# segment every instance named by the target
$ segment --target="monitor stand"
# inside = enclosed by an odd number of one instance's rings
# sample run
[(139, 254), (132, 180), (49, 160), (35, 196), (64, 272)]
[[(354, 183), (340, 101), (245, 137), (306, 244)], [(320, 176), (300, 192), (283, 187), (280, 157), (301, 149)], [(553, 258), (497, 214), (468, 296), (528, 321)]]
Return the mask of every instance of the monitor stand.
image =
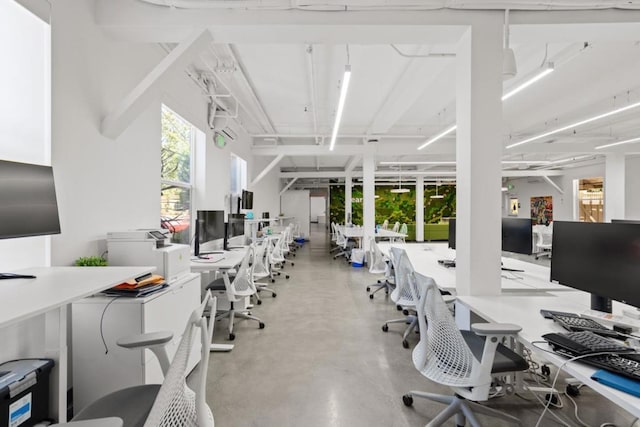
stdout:
[(591, 294), (591, 309), (607, 313), (612, 313), (612, 302), (610, 298), (600, 296), (595, 294)]
[(0, 273), (0, 280), (15, 279), (33, 279), (37, 277), (33, 275), (16, 274), (12, 273), (11, 273)]

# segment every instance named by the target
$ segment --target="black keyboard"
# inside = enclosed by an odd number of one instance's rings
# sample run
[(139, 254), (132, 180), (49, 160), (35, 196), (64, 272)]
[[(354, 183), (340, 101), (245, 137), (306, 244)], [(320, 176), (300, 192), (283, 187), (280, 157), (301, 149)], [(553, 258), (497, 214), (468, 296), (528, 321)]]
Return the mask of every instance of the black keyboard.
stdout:
[(580, 359), (586, 363), (615, 373), (635, 380), (640, 382), (640, 363), (637, 359), (638, 353), (634, 354), (612, 354), (592, 356)]
[(610, 329), (591, 319), (568, 314), (551, 313), (552, 318), (564, 328), (569, 331), (573, 332), (582, 331), (590, 331), (600, 335), (618, 339), (625, 340), (625, 337)]
[(562, 312), (544, 309), (540, 309), (540, 313), (544, 318), (549, 319), (553, 319), (553, 315), (563, 315), (568, 316), (579, 317), (578, 315), (574, 313)]
[(579, 331), (581, 332), (558, 333), (551, 333), (543, 335), (542, 338), (546, 340), (556, 352), (569, 356), (580, 356), (593, 353), (608, 352), (616, 353), (633, 352), (630, 348), (616, 343), (609, 339), (596, 334), (590, 331)]

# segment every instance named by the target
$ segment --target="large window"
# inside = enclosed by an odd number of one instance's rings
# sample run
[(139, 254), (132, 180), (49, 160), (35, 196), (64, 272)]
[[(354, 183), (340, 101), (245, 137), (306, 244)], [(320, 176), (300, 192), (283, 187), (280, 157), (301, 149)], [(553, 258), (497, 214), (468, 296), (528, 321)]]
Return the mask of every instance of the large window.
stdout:
[(162, 128), (161, 149), (161, 226), (167, 229), (173, 233), (173, 242), (189, 244), (191, 233), (191, 212), (193, 168), (192, 155), (196, 130), (192, 125), (167, 107), (163, 105), (161, 123)]

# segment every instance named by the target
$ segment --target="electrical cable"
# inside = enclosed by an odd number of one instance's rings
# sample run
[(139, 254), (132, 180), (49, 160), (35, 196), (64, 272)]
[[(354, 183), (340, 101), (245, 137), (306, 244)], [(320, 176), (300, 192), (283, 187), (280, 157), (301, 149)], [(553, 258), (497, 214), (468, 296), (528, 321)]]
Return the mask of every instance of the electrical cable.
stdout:
[(584, 427), (591, 427), (581, 419), (579, 415), (579, 410), (577, 402), (568, 394), (566, 394), (567, 399), (571, 401), (574, 406), (574, 415), (577, 421)]
[(110, 305), (116, 300), (122, 297), (118, 296), (115, 296), (111, 301), (106, 304), (101, 316), (100, 323), (100, 333), (103, 344), (105, 348), (105, 354), (108, 354), (108, 347), (106, 343), (106, 341), (104, 337), (103, 324), (104, 317), (107, 310)]

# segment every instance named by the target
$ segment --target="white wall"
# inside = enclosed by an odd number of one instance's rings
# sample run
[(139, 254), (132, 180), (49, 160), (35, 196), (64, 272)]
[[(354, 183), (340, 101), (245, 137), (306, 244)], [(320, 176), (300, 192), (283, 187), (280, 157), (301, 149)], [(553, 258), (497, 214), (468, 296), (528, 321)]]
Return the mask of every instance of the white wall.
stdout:
[(625, 207), (625, 218), (628, 219), (640, 220), (640, 156), (628, 156), (626, 160), (625, 171), (626, 175), (625, 180), (625, 190), (626, 194)]
[(550, 178), (565, 192), (561, 195), (556, 189), (540, 177), (522, 178), (508, 180), (507, 184), (511, 184), (515, 187), (504, 194), (503, 201), (503, 216), (508, 216), (509, 202), (509, 198), (518, 198), (520, 206), (518, 217), (523, 218), (530, 218), (530, 201), (531, 197), (542, 196), (553, 196), (553, 216), (554, 220), (573, 220), (573, 179), (579, 179), (600, 176), (604, 177), (604, 163), (596, 165), (564, 170), (565, 174), (561, 176)]
[[(0, 68), (0, 159), (49, 165), (50, 159), (50, 78), (50, 35), (49, 26), (13, 1), (0, 1), (0, 51), (3, 55), (3, 64)], [(21, 357), (42, 357), (44, 339), (43, 316), (0, 330), (0, 362)], [(0, 240), (0, 272), (8, 272), (27, 267), (49, 265), (50, 237), (35, 237)]]
[(326, 205), (326, 197), (310, 197), (310, 220), (314, 222), (318, 221), (318, 216), (325, 215)]
[(207, 124), (206, 100), (197, 86), (182, 71), (163, 78), (162, 89), (153, 103), (115, 141), (102, 136), (99, 130), (101, 120), (112, 109), (159, 63), (166, 53), (156, 44), (139, 44), (110, 40), (93, 22), (93, 2), (79, 2), (72, 0), (58, 0), (52, 5), (53, 77), (53, 140), (52, 163), (61, 172), (58, 182), (62, 235), (53, 238), (53, 264), (66, 266), (79, 256), (100, 254), (104, 249), (104, 239), (107, 231), (159, 226), (160, 186), (160, 107), (163, 103), (206, 133), (206, 140), (198, 143), (196, 155), (205, 154), (203, 163), (201, 158), (196, 161), (196, 185), (200, 187), (193, 196), (195, 209), (221, 209), (229, 189), (230, 151), (251, 162), (247, 136), (237, 129), (239, 137), (222, 150), (213, 147)]
[[(254, 206), (253, 211), (256, 218), (260, 217), (263, 212), (269, 212), (271, 219), (277, 216), (281, 213), (280, 204), (280, 199), (279, 194), (280, 190), (279, 165), (277, 165), (255, 185), (250, 190), (254, 192)], [(261, 156), (254, 157), (253, 167), (251, 170), (249, 181), (252, 181), (272, 160), (272, 158)]]

